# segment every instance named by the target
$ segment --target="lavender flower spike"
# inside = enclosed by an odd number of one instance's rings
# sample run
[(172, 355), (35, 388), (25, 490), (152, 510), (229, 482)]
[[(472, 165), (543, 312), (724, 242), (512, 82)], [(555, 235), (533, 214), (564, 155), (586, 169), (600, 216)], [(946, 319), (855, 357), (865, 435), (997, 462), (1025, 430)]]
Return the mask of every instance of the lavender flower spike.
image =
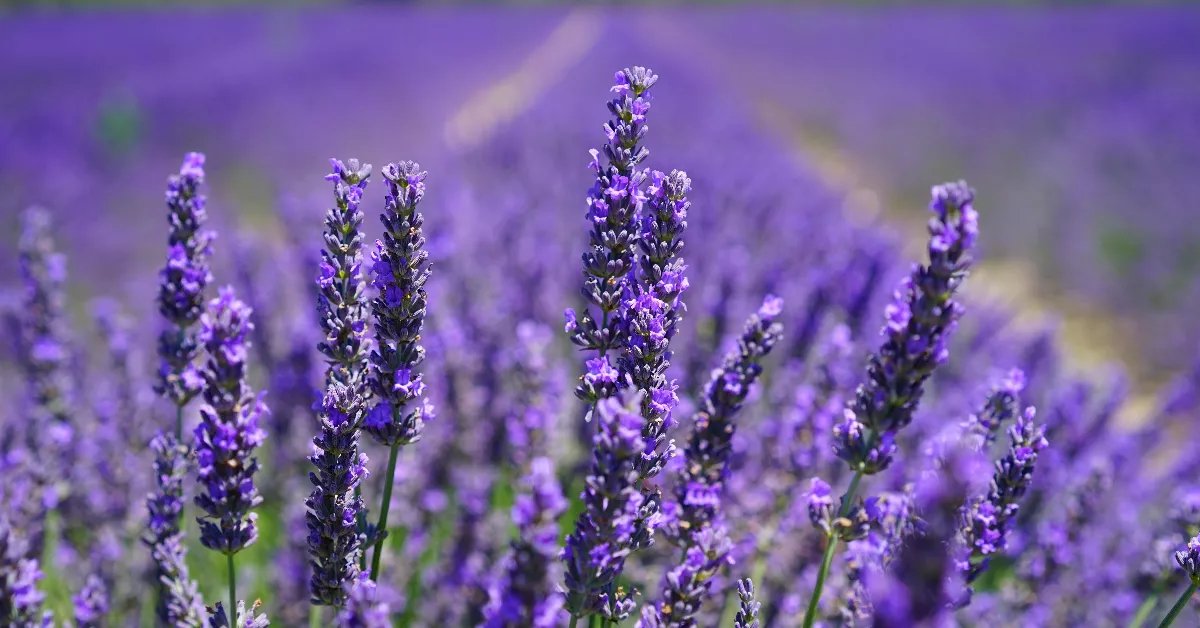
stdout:
[(99, 628), (105, 625), (105, 616), (108, 612), (108, 591), (100, 577), (93, 575), (88, 577), (84, 587), (79, 594), (73, 597), (75, 628)]
[(532, 460), (525, 484), (528, 491), (518, 496), (512, 510), (512, 517), (517, 526), (519, 537), (513, 541), (503, 578), (499, 586), (489, 592), (489, 603), (485, 610), (484, 628), (554, 628), (561, 625), (563, 601), (562, 595), (554, 591), (554, 560), (558, 552), (558, 518), (565, 512), (567, 504), (555, 475), (553, 462), (550, 458), (539, 457)]
[(406, 407), (423, 396), (425, 388), (419, 368), (425, 357), (425, 351), (419, 341), (426, 314), (427, 297), (425, 285), (431, 273), (422, 228), (424, 218), (417, 208), (424, 196), (426, 174), (415, 161), (387, 164), (383, 171), (387, 192), (381, 220), (385, 229), (383, 240), (377, 242), (377, 251), (372, 254), (374, 282), (380, 293), (371, 302), (377, 346), (370, 354), (372, 366), (369, 381), (371, 392), (378, 401), (366, 417), (365, 429), (376, 440), (390, 449), (378, 525), (365, 531), (368, 536), (365, 548), (374, 544), (370, 578), (375, 579), (378, 574), (399, 447), (419, 441), (426, 420), (433, 418), (433, 409), (428, 399), (424, 399), (409, 411)]
[(1200, 534), (1189, 541), (1186, 548), (1175, 553), (1175, 558), (1180, 567), (1186, 572), (1189, 578), (1189, 585), (1180, 596), (1167, 615), (1159, 625), (1160, 628), (1169, 627), (1187, 605), (1200, 585)]
[(692, 543), (686, 548), (683, 562), (666, 574), (662, 601), (655, 605), (645, 607), (636, 628), (695, 628), (699, 625), (696, 618), (704, 599), (708, 594), (712, 579), (722, 566), (730, 562), (729, 557), (732, 545), (721, 524), (709, 524), (692, 536)]
[(376, 584), (368, 578), (366, 574), (362, 574), (353, 584), (348, 593), (348, 597), (345, 609), (340, 612), (337, 618), (337, 628), (388, 628), (392, 626), (389, 605), (378, 600)]
[(643, 420), (640, 414), (640, 395), (634, 394), (623, 402), (617, 398), (605, 399), (598, 404), (599, 427), (595, 436), (592, 463), (582, 496), (584, 507), (567, 539), (561, 556), (566, 566), (565, 583), (565, 607), (572, 616), (573, 625), (581, 617), (598, 614), (611, 620), (622, 621), (633, 611), (634, 603), (625, 592), (617, 590), (615, 584), (623, 570), (625, 561), (634, 547), (648, 544), (648, 539), (639, 539), (637, 535), (652, 535), (653, 526), (640, 527), (635, 524), (642, 516), (644, 497), (635, 485), (640, 477), (636, 466), (646, 448), (641, 433)]
[(684, 245), (681, 236), (686, 226), (685, 218), (690, 204), (686, 196), (691, 191), (691, 181), (684, 172), (675, 170), (665, 177), (661, 172), (653, 172), (645, 214), (641, 218), (638, 296), (626, 302), (625, 317), (628, 323), (629, 338), (627, 352), (619, 361), (635, 387), (644, 392), (642, 413), (647, 423), (643, 431), (648, 447), (639, 468), (643, 479), (654, 478), (676, 453), (672, 441), (663, 452), (657, 450), (674, 424), (672, 412), (679, 402), (675, 383), (667, 381), (666, 374), (672, 355), (668, 344), (677, 332), (684, 306), (680, 298), (688, 286), (683, 261), (678, 255)]
[(12, 527), (7, 519), (0, 517), (0, 625), (21, 628), (48, 627), (52, 625), (49, 614), (42, 611), (44, 596), (37, 588), (37, 582), (42, 579), (43, 575), (39, 568), (37, 560), (25, 557), (29, 550), (25, 539)]
[(186, 628), (201, 628), (204, 623), (204, 605), (199, 595), (196, 584), (190, 577), (185, 560), (186, 550), (182, 542), (183, 534), (179, 529), (180, 514), (183, 507), (183, 484), (187, 471), (187, 448), (179, 444), (172, 435), (159, 434), (151, 442), (150, 447), (155, 455), (155, 471), (156, 491), (147, 497), (148, 529), (143, 541), (149, 546), (156, 565), (160, 584), (157, 612), (160, 624)]
[[(581, 292), (589, 306), (577, 317), (574, 310), (567, 310), (567, 329), (573, 343), (583, 348), (596, 351), (602, 364), (589, 365), (589, 373), (599, 372), (608, 363), (607, 352), (625, 347), (625, 326), (622, 321), (623, 302), (631, 297), (631, 273), (634, 269), (640, 232), (635, 221), (646, 198), (641, 186), (647, 175), (636, 168), (650, 153), (640, 142), (647, 132), (646, 115), (650, 107), (651, 88), (659, 78), (646, 68), (636, 67), (617, 72), (612, 90), (616, 95), (607, 105), (614, 118), (603, 126), (608, 140), (604, 147), (607, 165), (600, 165), (599, 151), (591, 150), (592, 160), (589, 165), (595, 172), (595, 182), (588, 195), (588, 218), (591, 226), (589, 249), (583, 256), (585, 277)], [(616, 393), (616, 378), (585, 378), (576, 390), (576, 395), (590, 405)]]
[(753, 583), (749, 577), (738, 582), (738, 592), (740, 603), (740, 607), (735, 617), (734, 628), (759, 628), (760, 624), (758, 618), (761, 607), (760, 603), (755, 600), (755, 591)]
[(251, 310), (237, 299), (231, 286), (220, 289), (219, 297), (210, 302), (208, 310), (202, 318), (199, 339), (204, 345), (209, 356), (204, 369), (206, 405), (201, 408), (201, 422), (195, 430), (196, 454), (202, 492), (194, 500), (204, 513), (198, 520), (201, 527), (201, 543), (206, 547), (230, 556), (253, 544), (257, 538), (256, 514), (250, 511), (262, 502), (252, 478), (260, 466), (252, 454), (265, 438), (265, 431), (259, 427), (259, 419), (267, 410), (260, 397), (254, 396), (246, 380), (246, 365), (248, 354)]
[[(204, 154), (188, 153), (178, 174), (169, 178), (166, 194), (169, 230), (167, 262), (160, 274), (158, 309), (168, 325), (159, 336), (158, 351), (162, 364), (156, 390), (180, 409), (201, 392), (204, 382), (194, 365), (200, 349), (193, 329), (204, 313), (206, 288), (212, 279), (208, 264), (213, 233), (202, 228), (206, 219), (205, 198), (199, 191), (204, 179)], [(181, 438), (179, 426), (176, 436)]]
[(886, 309), (886, 323), (882, 330), (885, 340), (879, 351), (870, 357), (865, 381), (858, 388), (843, 423), (835, 427), (835, 446), (839, 457), (848, 462), (853, 470), (870, 475), (886, 469), (892, 461), (894, 434), (909, 424), (923, 394), (923, 386), (935, 368), (948, 359), (947, 345), (964, 308), (953, 298), (971, 266), (970, 254), (977, 236), (977, 214), (972, 205), (974, 192), (963, 182), (940, 185), (933, 188), (931, 208), (935, 215), (929, 222), (928, 265), (915, 267), (896, 292), (894, 301)]
[(313, 569), (309, 586), (313, 604), (340, 607), (344, 605), (346, 592), (359, 574), (358, 560), (361, 550), (356, 518), (362, 507), (361, 499), (354, 495), (354, 490), (368, 474), (366, 468), (367, 456), (359, 450), (360, 429), (365, 413), (365, 401), (347, 386), (334, 382), (323, 399), (320, 416), (320, 432), (313, 442), (314, 452), (309, 459), (318, 470), (309, 475), (315, 487), (306, 502), (309, 552)]
[(363, 193), (369, 181), (371, 166), (350, 158), (344, 165), (340, 160), (330, 159), (334, 171), (325, 178), (334, 183), (335, 207), (328, 210), (325, 217), (324, 248), (321, 252), (318, 279), (318, 316), (325, 338), (317, 347), (327, 360), (326, 387), (336, 382), (349, 387), (354, 395), (366, 395), (366, 364), (369, 346), (365, 337), (366, 325), (363, 297), (364, 287), (361, 274), (363, 234), (361, 230), (363, 215), (359, 208)]
[(995, 463), (995, 471), (987, 494), (968, 503), (963, 512), (964, 527), (960, 535), (969, 556), (958, 568), (964, 573), (967, 586), (964, 597), (956, 603), (960, 606), (968, 605), (973, 590), (970, 585), (978, 579), (987, 568), (991, 555), (1002, 552), (1007, 546), (1009, 528), (1019, 509), (1019, 501), (1030, 485), (1039, 452), (1049, 446), (1044, 434), (1045, 428), (1034, 424), (1035, 409), (1030, 406), (1008, 431), (1011, 442), (1007, 455)]
[(387, 188), (385, 210), (381, 217), (385, 230), (383, 241), (377, 241), (377, 250), (372, 254), (374, 282), (380, 293), (372, 301), (377, 346), (370, 356), (373, 367), (370, 376), (370, 389), (378, 401), (366, 419), (366, 430), (379, 442), (388, 447), (410, 444), (420, 439), (428, 408), (422, 403), (401, 418), (405, 407), (424, 395), (425, 387), (419, 368), (425, 357), (425, 349), (418, 343), (426, 314), (427, 296), (424, 285), (431, 276), (422, 228), (424, 216), (416, 210), (424, 195), (426, 174), (416, 162), (407, 161), (387, 165), (383, 172)]

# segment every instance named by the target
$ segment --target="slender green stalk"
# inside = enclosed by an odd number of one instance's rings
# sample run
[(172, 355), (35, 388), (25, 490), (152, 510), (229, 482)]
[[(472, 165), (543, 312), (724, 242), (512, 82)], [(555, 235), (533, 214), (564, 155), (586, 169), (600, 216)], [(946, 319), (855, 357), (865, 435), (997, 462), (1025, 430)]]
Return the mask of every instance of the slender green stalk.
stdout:
[[(365, 509), (361, 509), (356, 514), (356, 524), (360, 534), (365, 530), (366, 516)], [(367, 551), (360, 551), (359, 562), (359, 566), (360, 572), (366, 570)], [(361, 483), (355, 486), (354, 495), (356, 502), (361, 503)]]
[(320, 628), (322, 625), (322, 607), (313, 604), (310, 608), (309, 624), (310, 628)]
[[(386, 530), (388, 516), (394, 481), (395, 470), (400, 445), (396, 444), (391, 447), (386, 474), (379, 521), (376, 530), (378, 534)], [(377, 581), (383, 546), (383, 542), (376, 542), (373, 554), (370, 575), (371, 581)]]
[(229, 597), (230, 603), (227, 615), (231, 626), (237, 626), (236, 595), (236, 573), (234, 561), (234, 554), (227, 554), (227, 560), (229, 576)]
[(1200, 586), (1200, 580), (1194, 579), (1190, 582), (1188, 587), (1176, 602), (1168, 614), (1159, 625), (1159, 628), (1166, 628), (1172, 625), (1172, 624), (1177, 617), (1187, 605), (1193, 595)]
[(577, 628), (578, 620), (579, 618), (575, 616), (572, 616), (569, 623), (569, 628)]
[[(839, 539), (831, 529), (823, 559), (804, 619), (803, 628), (812, 628), (815, 621), (819, 602), (828, 573), (830, 569)], [(839, 517), (845, 517), (855, 497), (864, 472), (860, 468), (855, 473), (848, 488), (842, 499), (842, 503), (839, 509)], [(870, 442), (871, 437), (869, 433), (866, 442)]]

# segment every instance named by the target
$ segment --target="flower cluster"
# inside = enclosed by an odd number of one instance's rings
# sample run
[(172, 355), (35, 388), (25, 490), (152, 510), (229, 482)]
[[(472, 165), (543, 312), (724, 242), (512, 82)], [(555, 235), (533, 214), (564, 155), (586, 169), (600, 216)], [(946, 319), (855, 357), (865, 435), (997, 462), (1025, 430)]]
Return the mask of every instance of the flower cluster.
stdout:
[(392, 625), (389, 606), (385, 603), (379, 601), (376, 584), (363, 573), (349, 588), (345, 607), (338, 615), (337, 622), (338, 628), (390, 628)]
[(150, 448), (155, 455), (154, 469), (156, 488), (146, 499), (148, 515), (147, 532), (143, 540), (150, 549), (156, 564), (159, 586), (157, 614), (161, 623), (173, 626), (200, 626), (204, 615), (204, 608), (186, 565), (186, 550), (179, 524), (183, 506), (183, 492), (188, 463), (188, 451), (170, 435), (160, 433), (150, 442)]
[(5, 517), (0, 517), (0, 619), (4, 625), (19, 628), (49, 627), (53, 625), (51, 613), (41, 611), (45, 596), (37, 588), (37, 582), (43, 578), (37, 559), (27, 557), (29, 549), (26, 541)]
[(384, 213), (380, 216), (386, 231), (372, 254), (374, 285), (380, 291), (372, 301), (377, 346), (370, 356), (372, 367), (369, 382), (372, 394), (378, 401), (366, 418), (365, 429), (381, 444), (391, 447), (413, 443), (420, 439), (426, 420), (432, 418), (432, 410), (427, 401), (404, 414), (406, 406), (424, 395), (425, 387), (419, 368), (425, 358), (425, 350), (419, 342), (426, 313), (427, 295), (425, 287), (430, 271), (422, 227), (425, 218), (416, 210), (424, 195), (426, 174), (416, 162), (406, 161), (387, 165), (382, 172), (387, 190)]
[(319, 266), (317, 312), (325, 339), (318, 344), (318, 349), (327, 359), (326, 386), (336, 383), (349, 387), (354, 394), (365, 394), (366, 363), (369, 347), (365, 340), (366, 320), (363, 298), (364, 288), (361, 272), (364, 235), (361, 230), (363, 214), (358, 208), (371, 173), (371, 166), (352, 158), (345, 163), (331, 158), (333, 172), (325, 178), (334, 183), (335, 206), (326, 212), (324, 237), (325, 247), (321, 252), (321, 261)]
[(180, 408), (201, 392), (204, 382), (195, 365), (200, 349), (194, 330), (205, 310), (205, 291), (212, 278), (208, 263), (214, 235), (203, 228), (207, 217), (205, 206), (207, 198), (199, 192), (205, 176), (205, 156), (199, 153), (188, 153), (178, 173), (169, 179), (166, 194), (169, 230), (167, 263), (160, 273), (158, 308), (167, 325), (159, 337), (158, 352), (162, 363), (157, 390)]
[(257, 540), (256, 514), (250, 511), (263, 501), (254, 483), (254, 475), (259, 467), (253, 451), (261, 445), (266, 436), (258, 421), (268, 411), (262, 399), (252, 393), (246, 378), (246, 369), (250, 342), (248, 336), (253, 327), (250, 308), (236, 298), (231, 286), (221, 289), (200, 321), (201, 330), (198, 337), (209, 355), (203, 373), (205, 381), (204, 398), (206, 405), (201, 408), (201, 422), (195, 430), (196, 456), (200, 486), (203, 492), (194, 499), (204, 513), (198, 520), (201, 528), (201, 544), (210, 549), (232, 556)]

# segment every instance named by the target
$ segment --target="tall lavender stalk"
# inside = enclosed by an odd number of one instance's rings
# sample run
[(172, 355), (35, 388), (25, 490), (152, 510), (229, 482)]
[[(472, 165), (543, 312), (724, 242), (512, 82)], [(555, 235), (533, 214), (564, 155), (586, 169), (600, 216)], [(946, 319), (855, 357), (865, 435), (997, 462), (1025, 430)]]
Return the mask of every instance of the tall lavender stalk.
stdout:
[[(845, 518), (856, 505), (855, 499), (862, 476), (877, 474), (890, 466), (895, 449), (894, 438), (897, 432), (910, 424), (923, 395), (924, 384), (936, 367), (947, 360), (949, 340), (964, 309), (954, 298), (971, 265), (970, 253), (978, 234), (977, 214), (972, 205), (974, 194), (964, 181), (936, 186), (932, 191), (931, 209), (935, 215), (929, 221), (928, 265), (917, 265), (895, 293), (895, 299), (886, 309), (886, 324), (882, 330), (885, 340), (879, 351), (869, 358), (866, 378), (857, 389), (854, 400), (846, 408), (843, 421), (834, 427), (835, 447), (839, 457), (847, 462), (854, 473), (838, 509), (838, 519)], [(839, 539), (837, 532), (832, 526), (826, 533), (826, 549), (804, 619), (804, 628), (812, 628), (821, 596)]]
[(234, 555), (257, 541), (257, 514), (250, 511), (262, 502), (253, 478), (259, 466), (253, 452), (265, 440), (265, 432), (259, 425), (260, 418), (268, 411), (260, 395), (256, 397), (248, 385), (246, 371), (249, 343), (248, 336), (252, 329), (251, 310), (235, 297), (232, 287), (224, 287), (210, 303), (200, 322), (201, 329), (198, 338), (209, 355), (203, 372), (205, 405), (201, 408), (201, 422), (195, 430), (196, 453), (199, 483), (203, 492), (194, 501), (204, 514), (197, 518), (201, 528), (201, 544), (228, 557), (230, 608), (237, 607)]
[(334, 381), (323, 399), (319, 418), (321, 430), (313, 442), (314, 452), (309, 459), (318, 470), (309, 474), (314, 489), (306, 502), (309, 552), (313, 571), (310, 581), (310, 590), (313, 604), (344, 607), (346, 592), (359, 575), (360, 537), (357, 522), (362, 500), (354, 495), (355, 490), (367, 475), (366, 455), (359, 451), (360, 428), (365, 414), (365, 400), (347, 386)]
[(781, 338), (782, 325), (774, 321), (782, 313), (782, 299), (768, 295), (758, 311), (749, 318), (735, 350), (725, 357), (723, 365), (715, 371), (704, 392), (702, 410), (696, 415), (686, 451), (682, 475), (676, 485), (676, 505), (666, 517), (668, 534), (681, 548), (681, 561), (664, 579), (662, 601), (653, 607), (646, 607), (637, 626), (646, 628), (667, 627), (694, 628), (698, 611), (719, 568), (727, 562), (731, 545), (720, 519), (721, 494), (729, 473), (729, 462), (736, 425), (734, 419), (763, 369), (761, 362)]
[(145, 498), (148, 512), (147, 530), (142, 540), (151, 550), (160, 584), (157, 609), (157, 615), (162, 625), (186, 628), (199, 628), (204, 625), (205, 610), (195, 582), (191, 579), (186, 562), (186, 549), (179, 523), (183, 505), (183, 485), (188, 466), (188, 449), (177, 442), (173, 435), (159, 433), (149, 445), (155, 455), (154, 470), (156, 490)]
[(419, 368), (425, 357), (425, 350), (420, 343), (420, 335), (426, 314), (427, 296), (425, 286), (431, 272), (422, 229), (424, 217), (416, 208), (424, 197), (426, 172), (414, 161), (387, 164), (383, 171), (387, 191), (381, 220), (385, 229), (383, 240), (377, 242), (377, 250), (372, 254), (374, 283), (379, 292), (371, 302), (377, 346), (370, 354), (372, 366), (369, 383), (372, 394), (378, 401), (366, 417), (365, 430), (390, 450), (378, 523), (369, 533), (367, 545), (374, 544), (370, 576), (373, 581), (377, 579), (383, 546), (399, 448), (419, 441), (426, 421), (433, 418), (432, 404), (425, 398), (411, 409), (406, 407), (423, 396), (425, 388)]
[(588, 404), (588, 421), (598, 400), (612, 396), (623, 383), (608, 356), (609, 351), (623, 351), (627, 341), (627, 328), (623, 318), (624, 302), (632, 297), (633, 272), (636, 264), (638, 241), (641, 236), (636, 220), (645, 196), (641, 186), (647, 174), (636, 169), (650, 152), (639, 144), (648, 130), (646, 115), (650, 107), (651, 89), (658, 77), (642, 66), (616, 72), (612, 92), (617, 95), (607, 103), (613, 118), (603, 126), (608, 140), (603, 149), (607, 162), (606, 166), (600, 165), (599, 152), (593, 149), (590, 165), (597, 177), (588, 194), (588, 218), (591, 225), (589, 249), (584, 255), (584, 281), (581, 292), (588, 305), (578, 316), (573, 309), (566, 309), (566, 331), (577, 346), (596, 352), (596, 357), (587, 361), (587, 370), (576, 390), (576, 396)]
[(158, 340), (158, 353), (162, 362), (156, 391), (172, 402), (176, 409), (175, 437), (178, 441), (183, 442), (183, 411), (185, 406), (202, 391), (205, 383), (195, 364), (200, 348), (194, 329), (205, 310), (205, 291), (212, 278), (208, 265), (214, 233), (203, 229), (207, 216), (205, 208), (206, 198), (199, 191), (204, 179), (205, 156), (199, 153), (187, 153), (178, 175), (169, 177), (166, 195), (169, 228), (167, 263), (160, 272), (159, 294), (157, 299), (159, 311), (167, 323)]
[(37, 582), (43, 578), (37, 559), (26, 557), (29, 551), (26, 541), (7, 519), (0, 515), (0, 625), (15, 628), (48, 628), (53, 625), (53, 619), (49, 612), (43, 612), (42, 606), (45, 596), (37, 589)]

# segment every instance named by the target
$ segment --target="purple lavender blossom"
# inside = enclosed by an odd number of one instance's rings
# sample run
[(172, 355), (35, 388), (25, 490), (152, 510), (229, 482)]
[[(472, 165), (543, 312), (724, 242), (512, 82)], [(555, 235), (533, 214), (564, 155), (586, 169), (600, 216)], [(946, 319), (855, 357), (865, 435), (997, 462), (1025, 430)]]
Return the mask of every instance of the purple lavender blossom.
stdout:
[[(623, 317), (623, 302), (631, 298), (640, 232), (637, 223), (638, 215), (646, 198), (641, 186), (647, 175), (636, 168), (650, 153), (640, 143), (649, 129), (644, 120), (652, 98), (650, 90), (659, 78), (646, 68), (636, 67), (617, 72), (612, 90), (616, 95), (607, 105), (614, 118), (603, 126), (608, 140), (603, 149), (608, 162), (606, 166), (600, 164), (600, 151), (592, 150), (591, 167), (597, 179), (588, 194), (588, 219), (591, 226), (589, 249), (584, 255), (584, 282), (581, 292), (588, 305), (578, 316), (573, 310), (568, 310), (566, 328), (573, 343), (584, 349), (596, 351), (602, 360), (610, 351), (620, 351), (625, 347), (628, 332)], [(584, 379), (576, 390), (576, 396), (589, 404), (588, 419), (597, 400), (616, 394), (616, 386), (599, 386), (596, 381)]]
[(319, 290), (317, 306), (318, 316), (325, 339), (318, 344), (318, 349), (326, 358), (328, 365), (325, 381), (327, 387), (335, 382), (349, 387), (353, 395), (366, 395), (366, 365), (369, 348), (365, 335), (366, 319), (363, 299), (364, 287), (361, 274), (363, 234), (361, 230), (363, 214), (358, 208), (369, 181), (371, 166), (350, 158), (344, 165), (340, 160), (330, 159), (334, 171), (325, 179), (334, 183), (335, 207), (326, 211), (324, 239), (326, 248), (322, 250), (317, 283)]
[(253, 452), (265, 440), (265, 432), (259, 425), (260, 418), (268, 411), (260, 396), (253, 395), (246, 379), (246, 363), (249, 345), (248, 335), (253, 327), (250, 308), (237, 299), (232, 288), (226, 287), (210, 302), (208, 310), (201, 319), (198, 339), (204, 345), (209, 356), (203, 373), (206, 384), (204, 391), (205, 406), (201, 407), (201, 422), (195, 430), (198, 479), (203, 492), (194, 499), (204, 513), (198, 520), (201, 528), (201, 543), (206, 547), (230, 556), (253, 544), (257, 540), (256, 514), (250, 511), (263, 501), (252, 480), (259, 466)]
[(147, 531), (142, 540), (149, 548), (156, 563), (159, 585), (157, 616), (163, 625), (191, 628), (203, 627), (204, 606), (197, 590), (197, 585), (191, 578), (186, 565), (186, 549), (183, 544), (183, 534), (178, 527), (183, 506), (183, 485), (188, 465), (188, 449), (177, 442), (172, 435), (159, 433), (149, 444), (155, 455), (154, 472), (157, 491), (147, 496), (146, 502), (148, 513)]
[(207, 628), (267, 628), (270, 624), (266, 615), (257, 615), (256, 612), (262, 602), (257, 601), (247, 608), (244, 601), (238, 600), (236, 611), (236, 620), (231, 624), (225, 608), (221, 602), (217, 602), (215, 608), (210, 609), (210, 616)]
[(14, 529), (6, 518), (0, 516), (0, 620), (6, 626), (17, 628), (34, 628), (40, 626), (52, 626), (49, 614), (42, 611), (44, 596), (37, 588), (37, 582), (43, 578), (37, 560), (25, 557), (29, 551), (26, 540)]
[(640, 395), (631, 395), (624, 402), (617, 398), (605, 399), (598, 404), (599, 426), (595, 436), (591, 470), (585, 481), (585, 488), (581, 497), (585, 505), (577, 520), (573, 532), (568, 536), (561, 556), (566, 566), (565, 583), (565, 608), (576, 618), (597, 614), (611, 620), (622, 621), (633, 611), (634, 603), (625, 592), (617, 589), (616, 581), (623, 570), (625, 561), (634, 548), (648, 544), (646, 539), (637, 538), (639, 534), (652, 535), (653, 527), (638, 528), (637, 521), (648, 518), (642, 511), (645, 498), (635, 485), (639, 478), (637, 466), (646, 445), (641, 435), (643, 420), (640, 414)]
[(507, 442), (513, 464), (520, 469), (528, 469), (532, 459), (549, 454), (549, 445), (554, 427), (556, 392), (549, 384), (548, 350), (553, 336), (549, 328), (530, 321), (523, 321), (517, 325), (517, 345), (507, 370), (514, 381), (512, 385), (515, 390), (513, 407), (507, 416), (503, 435)]
[(991, 556), (1006, 550), (1011, 523), (1020, 508), (1019, 502), (1029, 488), (1039, 452), (1048, 447), (1044, 427), (1034, 424), (1035, 410), (1030, 406), (1008, 431), (1011, 443), (1007, 455), (995, 463), (995, 470), (987, 495), (969, 501), (963, 512), (964, 526), (960, 535), (969, 555), (958, 567), (964, 574), (967, 587), (964, 598), (957, 603), (962, 606), (968, 605), (973, 590), (970, 585), (976, 581), (988, 567)]
[(349, 590), (345, 607), (337, 616), (337, 628), (390, 628), (392, 624), (388, 604), (379, 601), (376, 584), (364, 573), (353, 584)]
[(662, 452), (658, 449), (675, 423), (672, 412), (679, 402), (676, 383), (668, 381), (666, 375), (672, 355), (668, 345), (677, 332), (685, 307), (680, 298), (688, 286), (683, 260), (678, 256), (684, 244), (681, 236), (687, 225), (685, 220), (690, 204), (686, 196), (691, 190), (691, 181), (684, 172), (675, 170), (668, 175), (655, 171), (648, 189), (649, 199), (640, 218), (642, 230), (639, 243), (637, 296), (624, 303), (629, 336), (627, 351), (620, 359), (623, 371), (629, 374), (633, 386), (644, 392), (642, 413), (647, 422), (643, 432), (648, 446), (639, 469), (644, 480), (655, 477), (675, 454), (673, 441)]
[(562, 624), (563, 596), (555, 590), (555, 559), (560, 552), (558, 544), (558, 519), (566, 510), (567, 504), (555, 474), (553, 460), (541, 456), (531, 461), (530, 470), (524, 481), (527, 492), (518, 495), (512, 510), (512, 518), (518, 529), (518, 538), (512, 542), (511, 551), (506, 559), (503, 579), (489, 593), (490, 602), (484, 610), (485, 619), (482, 625), (488, 628), (553, 628)]
[(738, 581), (737, 590), (740, 603), (739, 609), (735, 617), (734, 628), (759, 628), (760, 624), (758, 617), (761, 608), (761, 604), (755, 600), (755, 590), (753, 582), (749, 577)]
[(330, 387), (322, 403), (319, 419), (321, 430), (313, 442), (314, 452), (309, 459), (318, 470), (308, 475), (315, 488), (306, 502), (309, 552), (313, 571), (310, 582), (310, 591), (314, 605), (344, 606), (346, 593), (359, 574), (360, 538), (357, 521), (363, 502), (353, 492), (368, 474), (366, 467), (367, 455), (359, 450), (360, 429), (365, 413), (365, 401), (350, 388), (335, 381)]
[(187, 153), (178, 175), (169, 178), (166, 194), (169, 230), (167, 263), (160, 273), (158, 308), (167, 325), (159, 337), (158, 350), (162, 363), (157, 391), (180, 409), (201, 392), (205, 382), (194, 365), (200, 349), (193, 329), (204, 313), (206, 288), (212, 280), (208, 265), (213, 233), (202, 228), (207, 217), (205, 207), (206, 199), (199, 191), (205, 175), (203, 168), (206, 159), (201, 153)]
[(886, 308), (886, 323), (882, 330), (886, 340), (878, 352), (870, 357), (866, 377), (847, 410), (845, 421), (835, 428), (835, 444), (839, 456), (857, 472), (869, 475), (885, 470), (892, 462), (894, 434), (909, 424), (923, 394), (923, 385), (935, 368), (948, 359), (947, 343), (964, 308), (953, 299), (971, 264), (970, 252), (977, 237), (977, 215), (972, 205), (974, 193), (963, 181), (933, 187), (931, 208), (935, 215), (929, 222), (928, 266), (916, 266), (896, 292), (894, 301)]
[(994, 386), (983, 408), (979, 411), (970, 415), (963, 426), (969, 437), (975, 441), (979, 449), (993, 443), (1002, 424), (1012, 419), (1020, 413), (1020, 402), (1019, 397), (1025, 386), (1025, 374), (1019, 369), (1013, 369), (999, 383)]
[(719, 496), (728, 477), (736, 416), (763, 370), (762, 362), (781, 337), (782, 325), (774, 320), (782, 313), (782, 299), (768, 295), (757, 312), (748, 319), (735, 349), (726, 355), (722, 366), (714, 370), (704, 393), (701, 410), (695, 415), (694, 424), (685, 453), (686, 463), (676, 489), (676, 498), (681, 507), (680, 514), (679, 533), (684, 547), (690, 544), (688, 537), (718, 517)]
[(1185, 549), (1176, 552), (1175, 557), (1176, 561), (1179, 565), (1187, 574), (1190, 580), (1194, 583), (1200, 582), (1200, 535), (1189, 540)]
[(370, 389), (378, 402), (366, 420), (366, 431), (382, 444), (391, 448), (413, 443), (420, 439), (425, 420), (431, 418), (430, 408), (423, 402), (404, 415), (406, 406), (424, 395), (425, 388), (419, 368), (425, 357), (425, 350), (418, 341), (426, 314), (427, 295), (425, 288), (430, 272), (422, 227), (425, 218), (416, 210), (424, 195), (426, 174), (416, 162), (406, 161), (387, 165), (383, 171), (387, 192), (384, 212), (381, 217), (385, 230), (383, 241), (377, 241), (377, 250), (372, 254), (374, 283), (380, 294), (371, 301), (377, 345), (371, 353)]
[(104, 584), (103, 580), (93, 575), (88, 577), (84, 587), (79, 594), (72, 598), (76, 628), (99, 628), (105, 625), (105, 617), (109, 609), (108, 591)]

